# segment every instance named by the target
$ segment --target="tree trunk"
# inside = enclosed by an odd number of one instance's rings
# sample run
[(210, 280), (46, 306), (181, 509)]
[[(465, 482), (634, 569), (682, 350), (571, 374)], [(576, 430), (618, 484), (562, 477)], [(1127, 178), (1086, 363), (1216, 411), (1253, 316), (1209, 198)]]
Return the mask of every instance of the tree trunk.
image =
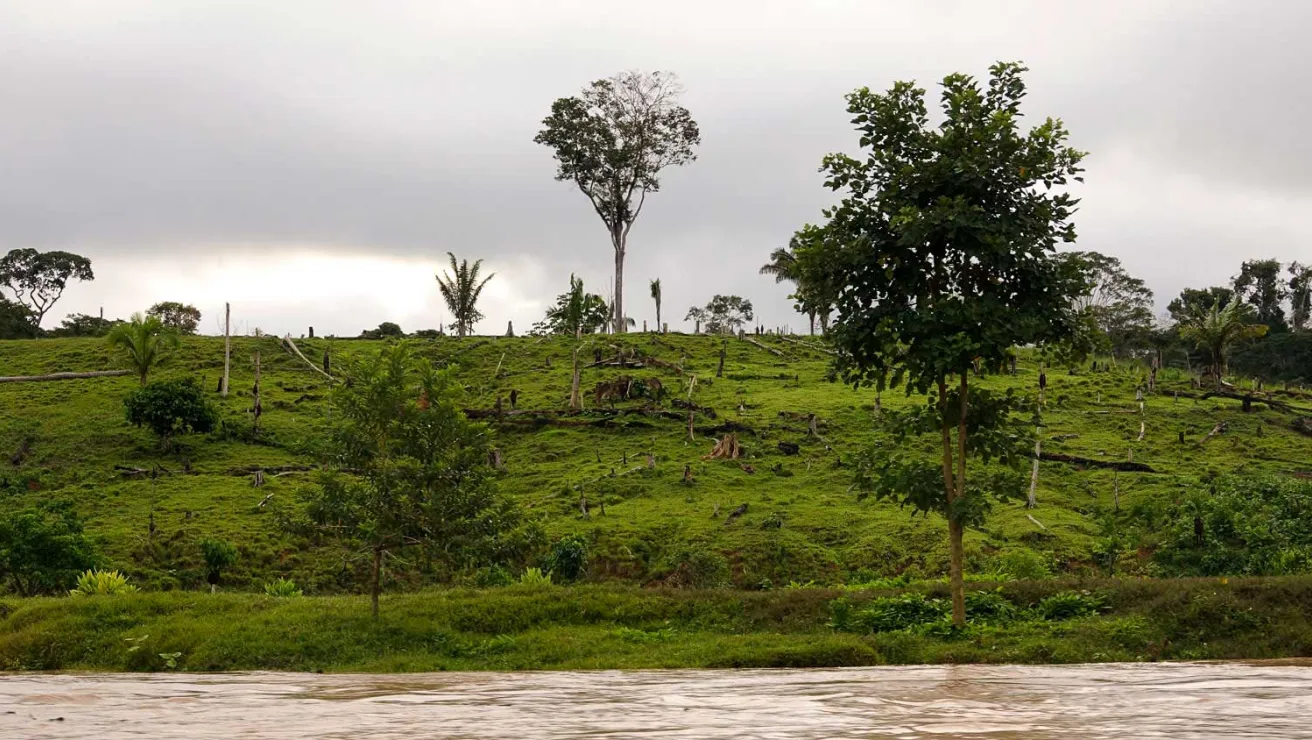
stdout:
[(371, 615), (374, 620), (378, 620), (379, 612), (380, 578), (381, 564), (383, 550), (380, 548), (374, 548), (371, 578)]
[(613, 244), (615, 251), (615, 282), (613, 306), (614, 316), (614, 334), (621, 334), (626, 332), (625, 321), (625, 316), (623, 308), (623, 270), (625, 254), (625, 237), (620, 229), (624, 228), (621, 224), (613, 236)]
[(229, 388), (230, 366), (230, 304), (225, 302), (224, 340), (224, 368), (221, 392), (221, 396), (227, 398)]
[[(957, 626), (965, 626), (964, 590), (964, 582), (962, 558), (962, 530), (952, 518), (952, 510), (956, 497), (956, 489), (953, 472), (953, 454), (951, 434), (951, 427), (941, 422), (942, 464), (947, 514), (949, 522), (950, 552), (950, 587), (953, 605), (953, 623)], [(938, 382), (940, 419), (946, 419), (947, 403), (947, 392), (945, 379)]]
[(1036, 492), (1039, 473), (1039, 464), (1042, 456), (1041, 443), (1041, 412), (1043, 403), (1044, 389), (1040, 387), (1038, 398), (1038, 410), (1036, 410), (1036, 439), (1032, 466), (1030, 486), (1027, 501), (1027, 508), (1033, 509), (1037, 507)]
[(808, 312), (809, 326), (809, 334), (813, 337), (815, 333), (816, 316), (814, 312)]
[[(953, 621), (955, 626), (964, 628), (966, 619), (964, 599), (963, 538), (963, 525), (954, 518), (950, 522), (950, 574), (953, 608)], [(957, 476), (955, 487), (955, 498), (961, 498), (965, 491), (967, 432), (966, 426), (968, 409), (968, 372), (962, 372), (960, 386), (960, 415), (958, 425)]]
[(656, 307), (656, 330), (659, 334), (662, 330), (661, 311), (661, 302), (658, 296), (655, 301)]
[(44, 375), (28, 376), (0, 376), (0, 383), (17, 382), (37, 382), (104, 377), (113, 377), (131, 375), (133, 370), (111, 370), (109, 371), (74, 372), (61, 372)]

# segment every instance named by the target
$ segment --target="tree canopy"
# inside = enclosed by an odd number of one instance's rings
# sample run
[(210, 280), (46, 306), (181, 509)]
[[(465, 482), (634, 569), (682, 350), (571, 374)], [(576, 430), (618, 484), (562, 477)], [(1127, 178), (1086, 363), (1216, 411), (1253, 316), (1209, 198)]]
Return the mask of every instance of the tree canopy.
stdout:
[(34, 249), (13, 249), (0, 260), (0, 285), (12, 291), (16, 300), (30, 310), (33, 325), (39, 327), (45, 315), (61, 296), (69, 280), (92, 281), (94, 276), (89, 259), (72, 253), (60, 251), (40, 252)]
[(687, 109), (677, 104), (682, 90), (675, 75), (662, 72), (643, 73), (630, 71), (593, 82), (578, 95), (555, 100), (534, 141), (552, 148), (557, 164), (556, 180), (576, 183), (607, 228), (615, 256), (614, 331), (622, 334), (627, 324), (623, 307), (623, 269), (629, 233), (649, 194), (659, 191), (661, 170), (695, 161), (695, 148), (700, 142), (700, 130)]
[(736, 296), (715, 295), (704, 307), (691, 307), (684, 320), (694, 320), (699, 321), (703, 330), (712, 334), (733, 334), (746, 323), (754, 319), (752, 301)]
[(183, 335), (195, 335), (201, 318), (201, 312), (195, 306), (172, 301), (164, 301), (151, 306), (146, 312), (148, 316), (155, 316), (159, 318), (165, 327), (172, 329)]
[(1143, 280), (1132, 276), (1125, 270), (1119, 259), (1093, 251), (1075, 251), (1061, 254), (1061, 258), (1071, 262), (1084, 278), (1085, 288), (1075, 297), (1074, 304), (1076, 311), (1087, 315), (1100, 336), (1100, 344), (1121, 357), (1149, 346), (1154, 325), (1153, 294), (1146, 286)]

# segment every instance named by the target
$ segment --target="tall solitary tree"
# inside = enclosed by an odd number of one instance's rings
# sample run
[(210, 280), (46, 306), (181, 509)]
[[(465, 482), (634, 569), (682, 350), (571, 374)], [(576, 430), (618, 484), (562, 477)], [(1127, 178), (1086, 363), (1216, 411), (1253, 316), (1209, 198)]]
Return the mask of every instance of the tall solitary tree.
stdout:
[[(776, 284), (786, 282), (792, 282), (796, 286), (800, 286), (799, 266), (791, 244), (786, 248), (782, 247), (774, 249), (770, 255), (769, 261), (759, 269), (759, 274), (773, 276)], [(807, 311), (810, 334), (815, 334), (816, 317), (814, 311)]]
[(450, 271), (436, 276), (442, 296), (453, 317), (453, 328), (459, 337), (465, 337), (472, 331), (473, 326), (484, 317), (476, 308), (477, 302), (486, 283), (494, 277), (495, 273), (490, 274), (480, 281), (479, 274), (482, 260), (476, 260), (472, 265), (466, 260), (457, 261), (453, 253), (448, 252)]
[(176, 331), (164, 325), (160, 317), (135, 313), (128, 322), (117, 324), (112, 328), (107, 336), (108, 344), (122, 351), (126, 363), (138, 376), (142, 386), (146, 385), (149, 373), (163, 362), (168, 350), (178, 346), (179, 339)]
[(570, 275), (570, 291), (557, 297), (556, 304), (547, 309), (544, 319), (533, 327), (530, 333), (565, 335), (579, 337), (583, 334), (596, 333), (606, 325), (610, 318), (610, 310), (601, 295), (586, 293), (582, 279)]
[(693, 320), (699, 321), (707, 333), (716, 334), (725, 334), (734, 333), (746, 323), (754, 319), (752, 301), (736, 296), (715, 295), (704, 307), (691, 307), (684, 321)]
[(1117, 258), (1092, 251), (1062, 253), (1061, 258), (1069, 261), (1085, 276), (1085, 289), (1074, 297), (1074, 306), (1077, 312), (1085, 313), (1114, 355), (1123, 356), (1135, 350), (1149, 346), (1154, 323), (1153, 308), (1153, 294), (1142, 279), (1131, 276)]
[(662, 323), (661, 322), (661, 313), (662, 291), (660, 278), (654, 279), (650, 282), (650, 293), (655, 303), (656, 311), (656, 333), (661, 332)]
[(660, 72), (644, 73), (630, 71), (591, 83), (579, 95), (557, 99), (534, 141), (552, 148), (558, 165), (556, 180), (574, 182), (585, 195), (607, 228), (615, 257), (614, 332), (623, 333), (626, 327), (623, 305), (623, 269), (630, 229), (642, 210), (647, 195), (660, 189), (659, 173), (667, 167), (683, 165), (695, 160), (694, 147), (700, 143), (700, 130), (687, 109), (677, 104), (682, 89), (674, 74)]
[(883, 95), (862, 87), (846, 98), (865, 156), (829, 155), (822, 164), (829, 188), (846, 192), (842, 203), (826, 212), (825, 260), (832, 284), (838, 286), (837, 316), (830, 330), (838, 371), (846, 383), (884, 388), (905, 384), (907, 393), (928, 394), (928, 401), (901, 429), (938, 436), (941, 450), (937, 463), (912, 455), (889, 454), (875, 461), (857, 481), (866, 493), (944, 515), (948, 522), (953, 623), (964, 624), (963, 531), (983, 520), (991, 496), (1022, 496), (1023, 477), (1003, 471), (983, 481), (966, 477), (968, 455), (1015, 465), (1030, 458), (1023, 423), (1018, 423), (1015, 400), (970, 387), (974, 363), (1000, 368), (1015, 345), (1061, 341), (1075, 321), (1069, 298), (1079, 289), (1080, 278), (1053, 254), (1057, 243), (1075, 240), (1072, 217), (1078, 201), (1064, 191), (1069, 180), (1078, 178), (1083, 153), (1066, 146), (1067, 131), (1059, 120), (1048, 119), (1028, 131), (1019, 130), (1025, 68), (1015, 62), (992, 65), (986, 86), (967, 74), (951, 74), (941, 82), (942, 123), (931, 127), (924, 90), (909, 82), (897, 82)]
[(94, 277), (90, 260), (82, 256), (62, 251), (40, 252), (34, 249), (13, 249), (0, 260), (0, 285), (12, 291), (16, 300), (29, 309), (34, 327), (39, 327), (45, 315), (61, 296), (69, 280), (92, 281)]

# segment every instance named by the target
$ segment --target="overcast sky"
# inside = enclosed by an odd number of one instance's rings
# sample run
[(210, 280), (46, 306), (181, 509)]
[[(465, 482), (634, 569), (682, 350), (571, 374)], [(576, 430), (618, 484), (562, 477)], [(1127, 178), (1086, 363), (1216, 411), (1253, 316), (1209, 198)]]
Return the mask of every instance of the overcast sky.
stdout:
[(447, 322), (433, 277), (450, 250), (497, 273), (484, 294), (482, 333), (526, 330), (575, 272), (603, 296), (614, 267), (606, 232), (577, 188), (555, 181), (551, 152), (531, 141), (553, 100), (624, 69), (669, 70), (679, 74), (703, 138), (698, 162), (667, 174), (632, 231), (626, 271), (628, 314), (655, 322), (646, 282), (662, 278), (666, 317), (676, 319), (717, 292), (750, 297), (763, 324), (803, 327), (782, 287), (756, 272), (769, 253), (833, 199), (816, 170), (824, 153), (857, 149), (842, 96), (860, 85), (881, 89), (902, 78), (931, 87), (949, 71), (984, 75), (993, 60), (1022, 60), (1031, 68), (1026, 109), (1033, 123), (1050, 114), (1066, 120), (1074, 146), (1090, 151), (1077, 224), (1080, 248), (1116, 255), (1157, 293), (1159, 307), (1183, 287), (1225, 283), (1247, 257), (1312, 260), (1312, 138), (1308, 134), (1312, 84), (1312, 4), (1294, 0), (1035, 2), (912, 1), (460, 2), (10, 0), (0, 4), (0, 252), (19, 247), (71, 250), (92, 258), (97, 280), (71, 286), (45, 322), (52, 327), (71, 311), (122, 317), (162, 299), (195, 303), (205, 314), (201, 330), (214, 333), (226, 299), (243, 331), (351, 334), (390, 320), (411, 331)]

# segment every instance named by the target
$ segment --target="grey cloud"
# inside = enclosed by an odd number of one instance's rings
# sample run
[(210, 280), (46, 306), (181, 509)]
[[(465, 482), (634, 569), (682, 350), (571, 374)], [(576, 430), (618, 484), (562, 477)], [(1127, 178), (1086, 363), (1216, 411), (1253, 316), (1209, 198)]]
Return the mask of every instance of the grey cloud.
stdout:
[[(669, 175), (634, 229), (626, 300), (636, 318), (649, 314), (646, 279), (662, 276), (671, 318), (718, 292), (737, 292), (756, 301), (764, 324), (801, 326), (782, 287), (755, 273), (769, 251), (832, 200), (815, 169), (825, 152), (855, 148), (841, 96), (859, 85), (879, 87), (909, 77), (926, 86), (956, 69), (982, 75), (992, 60), (1020, 58), (1032, 67), (1029, 114), (1065, 117), (1077, 145), (1091, 150), (1080, 246), (1122, 256), (1166, 299), (1180, 285), (1222, 282), (1244, 257), (1312, 258), (1295, 225), (1222, 228), (1203, 210), (1247, 192), (1234, 223), (1255, 217), (1253, 199), (1283, 198), (1300, 205), (1312, 179), (1312, 145), (1300, 134), (1311, 67), (1300, 48), (1312, 8), (1283, 2), (974, 3), (944, 0), (900, 8), (857, 2), (666, 3), (656, 12), (609, 3), (402, 3), (366, 8), (352, 3), (15, 3), (0, 11), (0, 246), (80, 249), (94, 257), (103, 283), (140, 256), (200, 261), (229, 244), (434, 259), (448, 250), (507, 264), (531, 255), (541, 271), (514, 284), (524, 300), (543, 304), (577, 271), (600, 293), (610, 276), (610, 253), (602, 230), (581, 195), (554, 180), (550, 153), (530, 141), (552, 99), (623, 68), (674, 69), (705, 137), (699, 162)], [(1151, 210), (1141, 206), (1160, 188), (1184, 178), (1200, 198)], [(506, 317), (525, 327), (539, 316), (512, 316), (492, 306), (484, 331), (501, 331)], [(74, 287), (58, 310), (85, 310)], [(97, 285), (96, 299), (113, 298), (112, 284)]]

